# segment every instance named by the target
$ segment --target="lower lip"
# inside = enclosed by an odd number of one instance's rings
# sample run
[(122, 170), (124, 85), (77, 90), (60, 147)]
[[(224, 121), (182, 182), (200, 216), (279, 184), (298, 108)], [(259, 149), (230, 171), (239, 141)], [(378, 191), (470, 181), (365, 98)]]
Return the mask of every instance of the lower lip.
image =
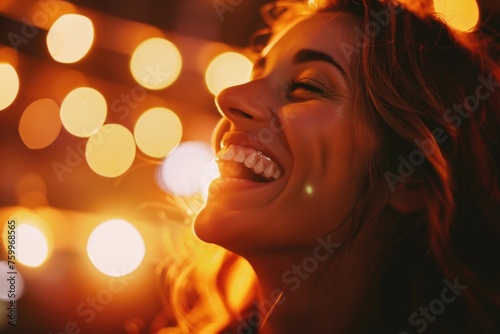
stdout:
[(209, 188), (215, 187), (219, 187), (220, 190), (238, 190), (252, 188), (256, 188), (265, 187), (271, 185), (276, 181), (266, 182), (257, 182), (244, 179), (231, 178), (227, 177), (220, 177), (213, 180)]

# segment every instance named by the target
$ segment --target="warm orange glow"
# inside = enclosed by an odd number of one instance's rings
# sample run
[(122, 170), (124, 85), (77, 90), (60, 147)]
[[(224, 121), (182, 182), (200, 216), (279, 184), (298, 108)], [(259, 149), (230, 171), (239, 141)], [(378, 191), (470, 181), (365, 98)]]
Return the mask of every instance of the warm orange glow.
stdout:
[(249, 59), (241, 54), (234, 52), (226, 52), (213, 59), (206, 70), (205, 79), (206, 84), (210, 92), (214, 95), (216, 95), (226, 88), (242, 84), (247, 82), (250, 80), (253, 64)]
[(130, 63), (130, 70), (135, 80), (142, 86), (149, 89), (156, 90), (162, 89), (168, 87), (176, 80), (180, 73), (182, 66), (182, 59), (180, 53), (175, 45), (166, 39), (160, 38), (150, 38), (139, 45), (133, 52)]
[[(52, 232), (50, 228), (42, 218), (31, 211), (26, 209), (18, 209), (9, 217), (9, 221), (15, 221), (16, 251), (16, 257), (18, 262), (31, 267), (38, 267), (47, 259), (53, 248), (53, 241)], [(8, 246), (8, 236), (9, 224), (5, 224), (3, 232), (3, 241), (6, 251)]]
[(0, 46), (0, 62), (2, 62), (10, 64), (15, 68), (17, 68), (19, 61), (19, 55), (17, 51), (14, 48), (10, 47), (6, 47)]
[(0, 110), (4, 109), (11, 105), (15, 99), (18, 93), (19, 89), (19, 79), (18, 75), (16, 71), (12, 65), (8, 63), (0, 63)]
[(201, 175), (200, 183), (201, 187), (201, 194), (202, 194), (205, 201), (208, 197), (210, 183), (221, 175), (214, 157), (207, 164)]
[(50, 145), (57, 137), (60, 131), (62, 125), (59, 115), (60, 110), (58, 105), (51, 99), (41, 99), (32, 103), (26, 108), (21, 117), (19, 124), (19, 133), (22, 140), (27, 147), (31, 149), (41, 149)]
[(162, 158), (168, 155), (180, 142), (182, 135), (182, 125), (177, 115), (172, 111), (165, 108), (158, 107), (150, 109), (143, 113), (137, 121), (134, 130), (134, 134), (137, 145), (141, 151), (150, 156), (156, 158)]
[(61, 105), (60, 116), (62, 123), (67, 131), (76, 136), (81, 137), (88, 137), (95, 133), (104, 123), (107, 113), (107, 108), (106, 101), (100, 92), (92, 88), (86, 87), (81, 87), (73, 90), (65, 97)]
[(16, 193), (17, 201), (18, 205), (26, 207), (39, 207), (47, 205), (47, 186), (45, 181), (38, 173), (29, 173), (22, 176), (16, 185)]
[(202, 192), (202, 176), (204, 171), (214, 156), (213, 152), (209, 144), (202, 142), (194, 142), (182, 142), (165, 160), (159, 171), (159, 184), (168, 192), (180, 196), (185, 196), (194, 195)]
[(230, 283), (227, 288), (228, 294), (228, 303), (233, 310), (241, 310), (244, 306), (248, 304), (252, 295), (251, 290), (255, 285), (256, 281), (256, 276), (253, 269), (247, 261), (243, 258), (239, 258), (232, 269), (229, 280)]
[(118, 124), (106, 124), (96, 133), (90, 137), (86, 147), (86, 159), (91, 169), (96, 173), (102, 176), (109, 177), (116, 177), (126, 172), (131, 165), (135, 157), (136, 147), (132, 133), (126, 128)]
[(94, 36), (94, 30), (92, 22), (90, 19), (82, 15), (76, 14), (68, 14), (60, 17), (56, 20), (49, 30), (47, 36), (47, 45), (49, 52), (53, 58), (55, 60), (62, 63), (75, 63), (84, 57), (88, 52), (93, 44)]
[(479, 9), (475, 0), (434, 0), (434, 8), (438, 16), (440, 16), (448, 25), (457, 30), (462, 31), (471, 31), (476, 27), (479, 17)]
[(38, 267), (44, 262), (48, 255), (49, 249), (47, 240), (42, 232), (37, 228), (33, 226), (26, 224), (21, 224), (18, 228), (18, 235), (19, 251), (18, 258), (20, 262), (28, 266), (34, 267)]
[(109, 276), (116, 277), (127, 275), (134, 271), (142, 263), (145, 253), (145, 245), (142, 237), (138, 230), (131, 224), (123, 220), (117, 219), (113, 219), (102, 223), (93, 230), (88, 240), (87, 247), (87, 253), (91, 261), (96, 268), (103, 273)]

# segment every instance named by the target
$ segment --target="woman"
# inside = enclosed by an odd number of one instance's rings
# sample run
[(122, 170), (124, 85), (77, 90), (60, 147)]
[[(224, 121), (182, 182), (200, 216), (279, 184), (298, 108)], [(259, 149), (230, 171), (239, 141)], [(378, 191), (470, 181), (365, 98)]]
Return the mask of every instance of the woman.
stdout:
[[(223, 333), (499, 333), (500, 285), (500, 199), (498, 173), (500, 162), (500, 69), (487, 53), (486, 42), (476, 34), (459, 34), (434, 17), (427, 7), (376, 0), (330, 2), (307, 7), (290, 6), (274, 25), (272, 37), (257, 59), (251, 82), (224, 90), (215, 100), (223, 117), (214, 135), (221, 177), (212, 182), (208, 202), (196, 219), (193, 230), (200, 239), (231, 251), (225, 255), (214, 245), (202, 255), (204, 266), (216, 277), (214, 282), (194, 259), (185, 271), (203, 276), (201, 281), (188, 280), (176, 271), (169, 276), (178, 280), (172, 286), (168, 311), (176, 314), (175, 324), (182, 332)], [(236, 277), (230, 266), (240, 263), (232, 252), (246, 259), (254, 270), (259, 284), (238, 303), (230, 303), (227, 288)], [(183, 297), (172, 297), (181, 289)]]

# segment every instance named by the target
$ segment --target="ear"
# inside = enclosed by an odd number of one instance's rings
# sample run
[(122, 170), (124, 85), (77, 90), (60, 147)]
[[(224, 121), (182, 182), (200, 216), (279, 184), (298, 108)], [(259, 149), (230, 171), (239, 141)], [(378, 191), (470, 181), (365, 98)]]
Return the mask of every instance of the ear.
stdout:
[(389, 205), (394, 209), (399, 212), (404, 213), (410, 213), (418, 211), (424, 207), (424, 201), (423, 192), (419, 181), (412, 181), (414, 182), (409, 182), (398, 185), (395, 189), (390, 195), (389, 200)]

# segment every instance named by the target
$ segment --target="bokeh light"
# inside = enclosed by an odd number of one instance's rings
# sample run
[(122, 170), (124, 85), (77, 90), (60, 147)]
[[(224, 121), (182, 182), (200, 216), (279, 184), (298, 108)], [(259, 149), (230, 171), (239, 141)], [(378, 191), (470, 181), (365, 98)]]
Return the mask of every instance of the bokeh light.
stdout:
[(98, 132), (91, 136), (87, 142), (85, 154), (88, 164), (93, 171), (101, 176), (110, 177), (116, 177), (127, 171), (133, 162), (136, 154), (136, 148), (134, 138), (131, 132), (123, 126), (118, 124), (106, 124), (100, 128)]
[(10, 106), (15, 99), (18, 93), (19, 89), (19, 78), (17, 73), (15, 69), (11, 64), (7, 63), (0, 63), (0, 111)]
[(133, 76), (137, 83), (148, 89), (157, 90), (167, 87), (173, 83), (179, 75), (182, 67), (182, 59), (180, 53), (175, 45), (166, 39), (157, 37), (148, 39), (137, 46), (132, 55), (130, 63), (130, 69)]
[[(16, 257), (17, 261), (27, 266), (34, 267), (38, 267), (47, 259), (51, 252), (53, 247), (53, 236), (50, 228), (43, 218), (39, 216), (32, 211), (25, 208), (21, 208), (12, 213), (9, 218), (9, 221), (15, 221), (15, 231)], [(5, 224), (3, 231), (3, 240), (6, 251), (8, 244), (8, 233), (10, 224)]]
[[(7, 301), (14, 300), (18, 300), (22, 296), (24, 288), (24, 280), (21, 274), (18, 270), (14, 270), (10, 269), (7, 261), (0, 261), (0, 300)], [(15, 276), (14, 288), (15, 287), (14, 295), (12, 295), (12, 292), (9, 292), (11, 286), (11, 282), (7, 280), (13, 275), (8, 273), (14, 271), (18, 273)]]
[(45, 261), (48, 256), (49, 250), (49, 246), (45, 236), (41, 230), (33, 226), (26, 224), (20, 224), (17, 229), (18, 237), (18, 260), (25, 265), (32, 267), (38, 267)]
[(206, 71), (205, 80), (207, 87), (212, 94), (216, 95), (226, 88), (242, 84), (250, 81), (253, 64), (248, 58), (241, 54), (234, 52), (226, 52), (214, 58), (209, 65)]
[(31, 149), (41, 149), (50, 145), (57, 137), (61, 129), (62, 124), (59, 115), (60, 109), (54, 100), (45, 98), (37, 100), (32, 103), (26, 108), (21, 117), (19, 124), (19, 134), (24, 144)]
[(200, 179), (201, 192), (202, 196), (206, 199), (208, 198), (209, 190), (210, 185), (213, 180), (219, 177), (220, 177), (220, 172), (218, 168), (218, 166), (214, 157), (207, 163), (205, 168), (202, 173)]
[(138, 230), (130, 223), (120, 219), (113, 219), (100, 224), (92, 231), (87, 244), (87, 253), (94, 266), (100, 271), (108, 276), (117, 277), (126, 275), (132, 272), (142, 263), (145, 253), (145, 245), (142, 237)]
[(107, 113), (107, 109), (106, 100), (100, 92), (92, 88), (86, 87), (79, 87), (68, 93), (61, 104), (60, 115), (62, 123), (67, 131), (76, 136), (81, 137), (88, 137), (95, 133), (104, 123)]
[(451, 27), (457, 30), (466, 32), (472, 30), (476, 27), (479, 17), (479, 9), (475, 0), (434, 0), (434, 8), (437, 14)]
[(143, 113), (137, 121), (134, 130), (134, 135), (137, 145), (141, 151), (150, 156), (156, 158), (162, 158), (168, 155), (180, 142), (182, 135), (182, 125), (177, 115), (172, 111), (165, 108), (158, 107), (150, 109)]
[(50, 28), (47, 35), (47, 45), (49, 52), (53, 59), (61, 63), (73, 63), (78, 61), (86, 55), (92, 46), (94, 38), (94, 30), (92, 22), (90, 19), (82, 15), (76, 14), (66, 14), (58, 18)]
[(169, 156), (167, 156), (159, 170), (159, 184), (164, 190), (172, 194), (180, 196), (186, 196), (198, 194), (203, 192), (203, 181), (202, 177), (208, 165), (214, 158), (214, 154), (210, 145), (204, 142), (193, 141), (181, 143)]

